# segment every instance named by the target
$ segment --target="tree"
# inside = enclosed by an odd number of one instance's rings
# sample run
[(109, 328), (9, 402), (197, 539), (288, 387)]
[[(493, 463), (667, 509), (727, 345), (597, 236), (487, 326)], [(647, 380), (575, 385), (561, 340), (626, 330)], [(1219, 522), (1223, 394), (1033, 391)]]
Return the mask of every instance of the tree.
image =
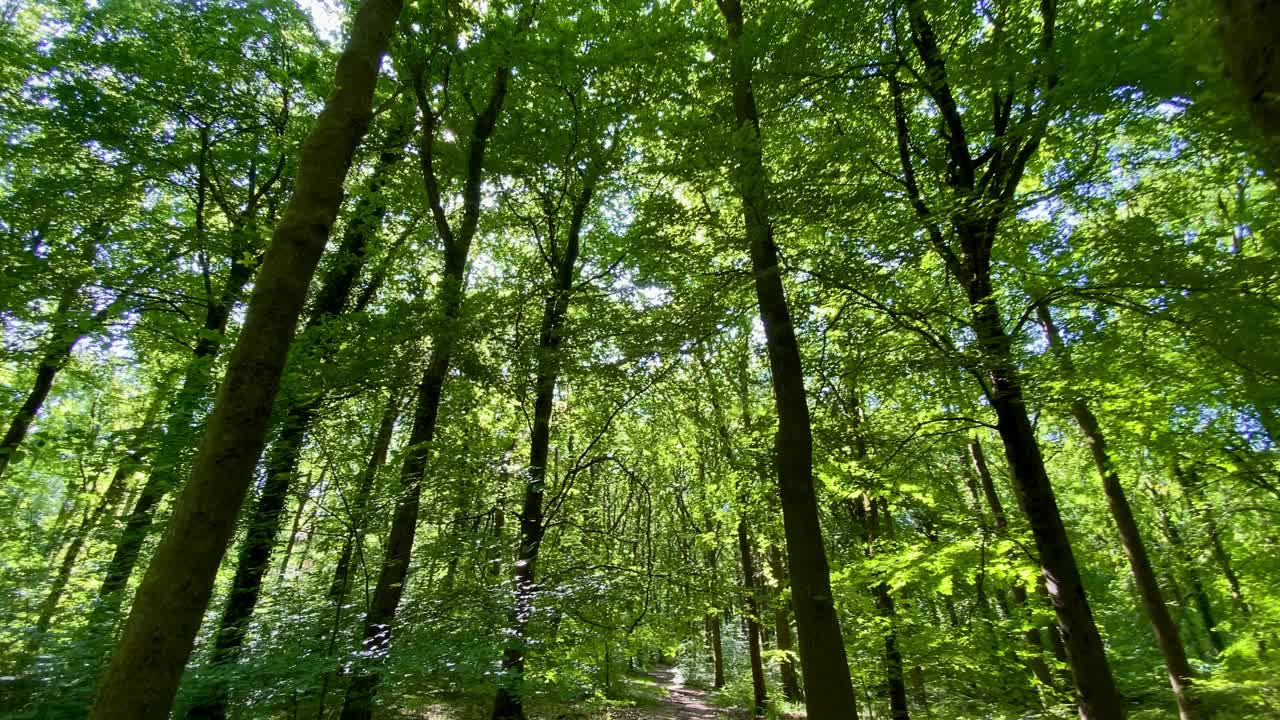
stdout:
[(260, 269), (243, 331), (234, 351), (187, 485), (141, 584), (122, 637), (99, 688), (90, 717), (101, 718), (146, 716), (168, 712), (205, 607), (210, 598), (215, 573), (227, 546), (265, 436), (267, 420), (306, 291), (342, 199), (342, 185), (353, 154), (366, 129), (379, 65), (401, 9), (397, 0), (369, 0), (357, 15), (349, 42), (335, 74), (335, 87), (302, 148), (294, 194), (287, 204)]

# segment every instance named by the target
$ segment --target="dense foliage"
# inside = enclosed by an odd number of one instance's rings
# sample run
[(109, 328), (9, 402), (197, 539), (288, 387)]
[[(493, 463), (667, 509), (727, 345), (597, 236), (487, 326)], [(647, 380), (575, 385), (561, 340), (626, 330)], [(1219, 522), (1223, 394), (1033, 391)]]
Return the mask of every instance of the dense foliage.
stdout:
[(603, 713), (637, 702), (637, 671), (666, 664), (736, 708), (823, 718), (1264, 718), (1280, 714), (1280, 191), (1276, 56), (1264, 3), (1194, 0), (776, 2), (370, 0), (345, 6), (322, 0), (0, 0), (0, 421), (0, 717), (121, 717), (425, 717), (430, 708), (511, 718)]

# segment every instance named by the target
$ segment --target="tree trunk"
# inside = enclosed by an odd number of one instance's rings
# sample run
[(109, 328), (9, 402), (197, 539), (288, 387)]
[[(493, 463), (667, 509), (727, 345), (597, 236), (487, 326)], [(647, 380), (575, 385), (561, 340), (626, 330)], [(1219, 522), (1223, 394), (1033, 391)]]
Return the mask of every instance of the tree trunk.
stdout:
[(99, 328), (122, 310), (127, 293), (123, 292), (103, 308), (89, 317), (78, 321), (72, 317), (74, 301), (79, 297), (81, 286), (77, 284), (65, 289), (61, 295), (51, 323), (51, 337), (38, 365), (32, 387), (12, 419), (4, 436), (0, 441), (0, 477), (2, 477), (8, 465), (25, 439), (30, 427), (47, 399), (57, 374), (68, 363), (77, 344), (92, 330)]
[(35, 379), (32, 387), (12, 419), (0, 445), (0, 478), (4, 475), (5, 470), (29, 431), (31, 425), (47, 398), (56, 375), (70, 357), (82, 335), (75, 327), (71, 318), (72, 306), (78, 297), (81, 288), (77, 283), (66, 288), (60, 296), (51, 321), (51, 337), (38, 365)]
[(911, 674), (911, 681), (916, 704), (923, 713), (927, 719), (931, 719), (932, 716), (925, 684), (923, 670), (921, 666), (917, 664), (912, 667)]
[(211, 386), (214, 362), (220, 350), (232, 310), (253, 275), (253, 266), (241, 261), (239, 243), (228, 258), (231, 264), (225, 284), (216, 302), (210, 297), (201, 331), (186, 369), (177, 395), (172, 401), (161, 437), (146, 480), (132, 506), (104, 575), (92, 624), (107, 622), (113, 618), (121, 603), (124, 590), (132, 576), (142, 547), (149, 532), (157, 505), (176, 485), (183, 452), (194, 444), (195, 416)]
[(752, 83), (752, 53), (744, 42), (744, 19), (740, 0), (719, 0), (729, 39), (735, 117), (742, 139), (735, 173), (771, 371), (778, 425), (776, 462), (788, 556), (791, 564), (793, 612), (796, 620), (808, 718), (812, 720), (847, 719), (855, 706), (843, 639), (833, 600), (812, 473), (812, 439), (801, 358), (785, 294), (770, 220), (759, 124)]
[(793, 650), (793, 641), (790, 623), (790, 606), (778, 597), (785, 591), (789, 583), (786, 565), (781, 552), (776, 545), (770, 544), (768, 551), (768, 561), (776, 583), (774, 604), (774, 623), (776, 642), (776, 648), (785, 655), (780, 663), (783, 696), (789, 702), (796, 703), (802, 700), (798, 675), (791, 654)]
[[(1097, 470), (1101, 478), (1109, 509), (1117, 527), (1143, 606), (1164, 659), (1170, 682), (1182, 720), (1193, 720), (1202, 714), (1199, 705), (1189, 691), (1196, 677), (1189, 663), (1175, 623), (1170, 615), (1139, 529), (1116, 470), (1106, 449), (1105, 439), (1097, 419), (1082, 398), (1077, 397), (1071, 401), (1071, 412), (1088, 444)], [(1067, 350), (1047, 305), (1041, 303), (1036, 306), (1038, 319), (1044, 330), (1050, 347), (1059, 357), (1065, 372), (1069, 377), (1074, 375), (1074, 369)]]
[[(321, 396), (311, 395), (306, 399), (287, 393), (283, 397), (282, 421), (278, 436), (271, 446), (266, 463), (267, 480), (248, 520), (246, 537), (239, 553), (235, 575), (218, 628), (210, 667), (225, 667), (235, 662), (260, 595), (263, 581), (270, 566), (270, 559), (281, 530), (285, 507), (298, 472), (307, 435), (320, 407)], [(339, 248), (316, 293), (307, 322), (297, 343), (306, 354), (326, 351), (315, 338), (326, 321), (342, 314), (348, 303), (357, 278), (363, 267), (370, 241), (377, 235), (387, 210), (382, 191), (392, 170), (402, 157), (410, 129), (408, 118), (395, 120), (389, 135), (390, 141), (380, 154), (368, 186), (357, 202)], [(187, 715), (189, 719), (220, 720), (226, 716), (227, 689), (224, 683), (218, 683), (209, 698), (192, 706)]]
[(990, 401), (997, 415), (997, 425), (1022, 511), (1027, 517), (1037, 546), (1049, 596), (1056, 612), (1073, 678), (1081, 720), (1119, 720), (1125, 713), (1083, 585), (1078, 568), (1025, 404), (1019, 375), (1013, 364), (1010, 339), (1005, 333), (987, 277), (980, 277), (970, 283), (969, 298), (978, 345), (986, 351), (986, 372), (991, 392)]
[[(1208, 595), (1196, 569), (1195, 563), (1183, 540), (1180, 530), (1169, 515), (1162, 498), (1151, 488), (1154, 502), (1163, 532), (1184, 570), (1191, 586), (1191, 596), (1210, 644), (1215, 653), (1221, 653), (1226, 647), (1225, 640), (1220, 632), (1216, 630), (1216, 621)], [(1174, 475), (1179, 471), (1175, 467)]]
[[(744, 613), (747, 625), (749, 656), (752, 677), (753, 697), (753, 713), (759, 716), (765, 713), (767, 705), (767, 690), (762, 659), (760, 618), (755, 577), (755, 570), (750, 541), (745, 520), (740, 517), (737, 526), (737, 536), (743, 577), (744, 603)], [(746, 508), (741, 508), (739, 512), (743, 512)]]
[(276, 583), (279, 584), (285, 581), (296, 543), (297, 536), (301, 528), (303, 515), (312, 489), (324, 481), (323, 470), (320, 479), (316, 484), (312, 484), (300, 495), (294, 511), (289, 531), (286, 536), (285, 548), (276, 572)]
[[(421, 487), (435, 433), (444, 383), (460, 331), (462, 306), (465, 295), (465, 272), (472, 240), (478, 226), (484, 163), (488, 144), (501, 114), (512, 69), (503, 65), (496, 70), (487, 105), (475, 120), (468, 149), (466, 178), (463, 190), (463, 217), (456, 234), (447, 219), (434, 168), (433, 148), (436, 116), (428, 104), (420, 76), (415, 82), (424, 128), (418, 154), (433, 219), (444, 246), (444, 267), (438, 296), (440, 311), (430, 359), (418, 385), (414, 418), (400, 480), (400, 487), (375, 592), (365, 620), (363, 654), (367, 661), (348, 687), (341, 714), (341, 720), (370, 720), (380, 678), (375, 668), (389, 653), (395, 615), (406, 583), (419, 512)], [(532, 15), (523, 11), (526, 27)]]
[(367, 526), (369, 510), (378, 471), (386, 462), (396, 422), (400, 416), (402, 402), (398, 389), (393, 388), (383, 412), (366, 467), (361, 474), (352, 504), (350, 526), (344, 540), (335, 569), (328, 596), (338, 602), (346, 596), (355, 548), (361, 543)]
[[(504, 652), (502, 666), (504, 675), (497, 690), (492, 716), (493, 720), (523, 720), (523, 678), (527, 646), (527, 628), (534, 609), (537, 563), (545, 530), (543, 506), (555, 388), (559, 378), (564, 325), (576, 275), (583, 222), (592, 200), (596, 178), (601, 166), (594, 159), (585, 174), (581, 191), (574, 199), (571, 219), (562, 250), (553, 234), (548, 237), (550, 268), (553, 274), (553, 289), (545, 300), (538, 347), (534, 410), (530, 443), (530, 461), (520, 520), (520, 540), (515, 567), (513, 608), (509, 618), (511, 625), (510, 641)], [(555, 217), (547, 217), (548, 225), (555, 228)]]
[(707, 614), (706, 621), (710, 635), (712, 653), (713, 675), (713, 689), (722, 689), (725, 684), (725, 675), (722, 636), (722, 629), (721, 618), (718, 612)]
[[(1009, 111), (1002, 103), (993, 103), (993, 155), (984, 159), (973, 155), (966, 135), (965, 116), (970, 111), (951, 89), (943, 48), (919, 0), (906, 1), (911, 41), (923, 66), (918, 86), (932, 99), (947, 143), (942, 155), (931, 160), (946, 168), (943, 192), (950, 196), (943, 213), (935, 215), (918, 183), (903, 88), (895, 73), (888, 74), (903, 186), (929, 241), (949, 274), (966, 292), (978, 361), (966, 368), (980, 381), (997, 418), (997, 424), (1020, 505), (1029, 522), (1065, 641), (1082, 720), (1120, 720), (1125, 714), (1086, 595), (1024, 399), (1011, 341), (1004, 327), (992, 281), (992, 253), (1001, 221), (1014, 212), (1017, 189), (1058, 106), (1033, 100), (1058, 86), (1060, 66), (1055, 56), (1056, 1), (1044, 0), (1040, 3), (1040, 29), (1034, 65), (1028, 69), (1026, 115), (1014, 124), (1009, 122)], [(1009, 86), (1009, 104), (1018, 91)]]
[[(974, 469), (979, 479), (983, 495), (992, 514), (996, 533), (1002, 536), (1008, 536), (1008, 519), (994, 484), (981, 444), (977, 438), (971, 438), (968, 447)], [(1028, 665), (1038, 682), (1049, 688), (1054, 688), (1052, 672), (1043, 658), (1043, 644), (1039, 628), (1033, 625), (1028, 625), (1023, 632), (1023, 640), (1029, 650)], [(1028, 595), (1025, 587), (1016, 583), (1009, 592), (1018, 608), (1026, 608)]]
[(264, 444), (273, 402), (307, 291), (342, 201), (344, 182), (355, 150), (367, 130), (378, 70), (401, 9), (401, 0), (366, 0), (354, 18), (348, 43), (338, 63), (333, 91), (303, 144), (295, 188), (262, 263), (242, 334), (231, 356), (224, 381), (193, 465), (192, 476), (177, 502), (172, 519), (142, 581), (122, 637), (101, 684), (90, 715), (91, 720), (166, 716), (170, 709), (238, 515)]
[(1220, 528), (1218, 524), (1216, 510), (1211, 501), (1205, 496), (1193, 470), (1186, 470), (1175, 464), (1172, 471), (1175, 479), (1188, 497), (1192, 499), (1192, 504), (1204, 527), (1213, 558), (1228, 585), (1233, 605), (1237, 615), (1245, 621), (1251, 618), (1251, 610), (1243, 594), (1241, 583), (1222, 540)]
[[(886, 682), (890, 705), (890, 715), (893, 720), (909, 720), (910, 716), (906, 689), (903, 658), (898, 643), (896, 607), (887, 582), (878, 581), (872, 589), (877, 612), (887, 626), (884, 638)], [(882, 535), (881, 519), (884, 501), (871, 498), (866, 498), (867, 557), (873, 556), (877, 551), (876, 545)]]
[(1261, 155), (1275, 181), (1280, 179), (1280, 76), (1280, 47), (1274, 29), (1280, 26), (1280, 6), (1267, 0), (1216, 0), (1228, 76), (1236, 83), (1246, 104), (1249, 118), (1261, 136)]
[[(92, 512), (73, 537), (66, 550), (54, 581), (40, 608), (35, 628), (24, 649), (26, 658), (34, 658), (45, 638), (85, 542), (119, 500), (123, 494), (129, 478), (141, 466), (141, 458), (131, 452), (119, 464), (107, 488)], [(21, 667), (27, 662), (20, 662)]]

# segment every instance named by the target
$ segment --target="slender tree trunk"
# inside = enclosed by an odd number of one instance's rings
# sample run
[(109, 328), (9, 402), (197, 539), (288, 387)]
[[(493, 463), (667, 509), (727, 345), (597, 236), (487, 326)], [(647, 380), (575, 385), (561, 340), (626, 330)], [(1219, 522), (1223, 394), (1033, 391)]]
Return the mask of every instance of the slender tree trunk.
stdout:
[(26, 657), (33, 658), (38, 652), (45, 638), (85, 542), (119, 500), (123, 494), (129, 478), (141, 466), (141, 457), (131, 453), (120, 462), (107, 488), (92, 512), (73, 537), (64, 554), (63, 559), (53, 583), (40, 608), (35, 629), (24, 648)]
[[(211, 666), (217, 668), (233, 664), (237, 658), (258, 600), (282, 526), (285, 507), (299, 469), (306, 438), (320, 406), (319, 398), (304, 400), (286, 392), (282, 397), (281, 426), (268, 454), (266, 464), (267, 480), (248, 520), (246, 537), (239, 552), (235, 574), (217, 632)], [(394, 120), (388, 145), (380, 154), (367, 189), (360, 197), (344, 232), (341, 244), (317, 291), (307, 322), (297, 344), (309, 352), (324, 351), (315, 338), (323, 325), (335, 316), (341, 315), (349, 300), (367, 254), (367, 247), (379, 231), (387, 207), (382, 192), (392, 170), (403, 155), (411, 125), (407, 118)], [(217, 683), (209, 698), (192, 706), (186, 716), (191, 720), (220, 720), (226, 716), (227, 688), (224, 683)]]
[(755, 715), (764, 715), (767, 705), (767, 693), (762, 656), (759, 608), (755, 578), (755, 569), (750, 541), (745, 520), (740, 517), (737, 526), (737, 535), (743, 580), (744, 615), (746, 620), (753, 693), (753, 711)]
[[(879, 581), (874, 585), (873, 594), (877, 612), (887, 625), (884, 640), (886, 675), (886, 684), (890, 705), (890, 717), (894, 720), (909, 720), (910, 716), (906, 689), (903, 658), (898, 643), (896, 607), (887, 582)], [(877, 544), (882, 535), (882, 513), (884, 501), (867, 497), (866, 525), (868, 558), (877, 552)]]
[(73, 306), (82, 288), (77, 284), (66, 289), (61, 295), (51, 323), (51, 337), (38, 365), (32, 387), (12, 419), (4, 436), (0, 441), (0, 477), (2, 477), (9, 463), (20, 447), (36, 417), (47, 399), (57, 375), (69, 361), (76, 346), (89, 332), (98, 329), (123, 310), (128, 293), (124, 291), (110, 303), (91, 316), (78, 321), (73, 316)]
[(722, 628), (721, 617), (717, 611), (706, 615), (706, 622), (710, 638), (713, 670), (713, 688), (719, 689), (724, 687), (725, 681), (724, 658), (722, 640)]
[(796, 620), (807, 711), (810, 720), (844, 719), (856, 710), (843, 639), (835, 609), (812, 475), (812, 439), (801, 358), (782, 281), (772, 226), (768, 214), (767, 177), (762, 154), (759, 120), (752, 83), (753, 52), (745, 46), (743, 12), (740, 0), (719, 0), (729, 39), (734, 108), (741, 139), (735, 174), (769, 359), (778, 423), (776, 462), (788, 556), (791, 564), (793, 610)]
[(344, 182), (355, 150), (367, 130), (378, 70), (401, 9), (401, 0), (366, 0), (354, 18), (347, 46), (338, 62), (333, 91), (303, 144), (295, 188), (262, 263), (246, 320), (193, 465), (192, 476), (177, 502), (172, 519), (142, 581), (122, 637), (101, 684), (90, 715), (91, 720), (162, 717), (168, 714), (202, 617), (209, 602), (217, 569), (224, 555), (265, 440), (271, 409), (307, 290), (341, 204)]
[(354, 550), (362, 541), (368, 522), (369, 508), (379, 469), (386, 463), (395, 426), (401, 412), (402, 402), (398, 389), (393, 388), (383, 413), (372, 446), (368, 462), (360, 477), (351, 506), (351, 524), (345, 536), (335, 569), (329, 592), (330, 597), (336, 599), (345, 597), (348, 586)]
[(1249, 118), (1261, 136), (1261, 154), (1275, 180), (1280, 172), (1280, 47), (1273, 28), (1280, 27), (1280, 6), (1266, 0), (1217, 0), (1218, 17), (1223, 43), (1227, 74), (1236, 83), (1246, 104)]
[[(896, 609), (887, 581), (879, 580), (872, 586), (872, 594), (877, 613), (885, 625), (883, 641), (886, 678), (884, 687), (889, 698), (891, 717), (895, 720), (909, 720), (903, 660), (899, 646)], [(877, 555), (881, 538), (890, 534), (893, 522), (888, 515), (886, 502), (873, 497), (864, 495), (852, 501), (853, 517), (865, 542), (864, 549), (867, 559)], [(857, 389), (851, 385), (849, 395), (850, 426), (854, 460), (860, 464), (866, 464), (868, 457), (862, 402)]]
[(921, 666), (917, 664), (912, 667), (911, 672), (911, 682), (916, 703), (927, 719), (931, 719), (932, 716), (925, 684), (923, 670)]
[[(534, 608), (538, 559), (545, 530), (543, 505), (555, 389), (559, 378), (565, 321), (576, 275), (583, 222), (594, 192), (594, 186), (600, 167), (594, 159), (587, 171), (580, 194), (575, 197), (568, 231), (562, 249), (554, 236), (548, 237), (553, 286), (552, 291), (545, 301), (537, 354), (537, 369), (529, 467), (520, 521), (520, 541), (514, 575), (514, 598), (510, 620), (512, 633), (502, 661), (504, 676), (496, 694), (492, 720), (523, 720), (523, 677), (527, 647), (527, 627)], [(554, 228), (556, 217), (547, 217), (549, 225)]]
[[(1008, 520), (1003, 505), (996, 490), (981, 444), (977, 438), (971, 438), (968, 447), (974, 469), (979, 479), (983, 495), (992, 514), (996, 533), (1003, 537), (1008, 535)], [(1029, 624), (1023, 631), (1023, 639), (1029, 650), (1028, 665), (1036, 679), (1045, 687), (1054, 688), (1054, 683), (1051, 671), (1043, 657), (1043, 644), (1039, 628)], [(1009, 592), (1018, 608), (1026, 608), (1028, 596), (1025, 586), (1016, 583)]]
[(1226, 579), (1236, 613), (1241, 619), (1248, 620), (1251, 616), (1251, 610), (1244, 596), (1241, 584), (1230, 557), (1223, 543), (1216, 510), (1212, 503), (1205, 495), (1197, 480), (1195, 470), (1186, 470), (1175, 464), (1172, 470), (1175, 479), (1190, 498), (1204, 527), (1212, 555), (1222, 575)]
[[(1083, 720), (1118, 720), (1126, 715), (1093, 617), (1026, 405), (1010, 338), (1005, 329), (992, 282), (992, 253), (1001, 221), (1014, 212), (1016, 191), (1058, 106), (1043, 102), (1017, 123), (1009, 123), (1008, 109), (995, 102), (993, 116), (996, 138), (992, 142), (993, 155), (986, 159), (975, 158), (966, 135), (964, 102), (958, 101), (951, 87), (942, 47), (920, 0), (907, 0), (906, 9), (912, 43), (925, 70), (915, 75), (937, 111), (946, 141), (944, 156), (932, 160), (946, 167), (945, 185), (949, 200), (943, 213), (935, 215), (918, 183), (903, 88), (895, 73), (888, 73), (903, 186), (928, 239), (952, 278), (965, 290), (979, 360), (967, 368), (981, 383), (992, 406), (1021, 509), (1028, 518), (1048, 588), (1061, 627), (1077, 693), (1078, 709)], [(1059, 84), (1059, 67), (1055, 46), (1057, 8), (1055, 0), (1041, 0), (1039, 41), (1034, 52), (1036, 61), (1027, 79), (1031, 96), (1048, 95)]]
[(1221, 653), (1226, 647), (1225, 639), (1216, 628), (1216, 622), (1210, 600), (1197, 571), (1195, 563), (1185, 544), (1180, 531), (1165, 507), (1163, 500), (1152, 487), (1152, 494), (1158, 517), (1163, 532), (1183, 568), (1191, 587), (1191, 596), (1210, 644), (1215, 653)]
[[(433, 150), (436, 116), (429, 104), (421, 74), (413, 79), (424, 126), (418, 154), (424, 182), (436, 227), (444, 245), (444, 267), (438, 297), (441, 310), (430, 359), (418, 385), (414, 416), (383, 561), (365, 623), (363, 645), (366, 666), (360, 669), (348, 688), (341, 713), (341, 720), (370, 720), (380, 678), (376, 669), (390, 651), (394, 620), (407, 578), (419, 513), (421, 488), (436, 428), (444, 383), (461, 328), (462, 307), (465, 296), (465, 272), (471, 244), (478, 225), (484, 164), (488, 143), (503, 109), (512, 68), (503, 65), (496, 70), (487, 105), (475, 120), (468, 149), (466, 178), (463, 190), (463, 216), (456, 233), (447, 218), (434, 168)], [(524, 28), (532, 21), (531, 8), (521, 12)]]
[[(1193, 720), (1204, 714), (1189, 690), (1195, 679), (1195, 674), (1189, 663), (1175, 623), (1170, 615), (1139, 529), (1116, 470), (1109, 456), (1099, 422), (1085, 402), (1078, 397), (1071, 402), (1072, 415), (1087, 441), (1107, 499), (1109, 509), (1117, 527), (1143, 606), (1164, 659), (1170, 682), (1182, 720)], [(1041, 303), (1036, 306), (1038, 319), (1044, 330), (1051, 349), (1057, 353), (1068, 376), (1074, 376), (1074, 369), (1067, 350), (1047, 305)]]
[(40, 360), (32, 387), (14, 415), (0, 444), (0, 477), (2, 477), (11, 459), (17, 452), (50, 392), (56, 375), (69, 359), (76, 345), (83, 336), (70, 317), (73, 311), (72, 307), (80, 292), (80, 285), (74, 284), (65, 289), (60, 296), (51, 321), (51, 335), (47, 347)]
[(973, 279), (969, 288), (970, 302), (978, 345), (987, 352), (986, 371), (991, 393), (990, 401), (997, 415), (997, 425), (1022, 511), (1027, 516), (1038, 550), (1049, 596), (1056, 612), (1073, 678), (1082, 720), (1119, 720), (1125, 713), (1085, 591), (1022, 393), (1021, 380), (1012, 360), (1010, 338), (1005, 334), (987, 276)]
[[(297, 536), (301, 527), (303, 515), (306, 508), (311, 490), (316, 485), (311, 485), (305, 492), (301, 494), (296, 505), (289, 531), (286, 537), (285, 546), (277, 571), (276, 578), (277, 584), (284, 583), (296, 543)], [(321, 478), (319, 482), (323, 482), (323, 472)]]
[(221, 347), (232, 310), (253, 275), (253, 266), (243, 262), (234, 251), (229, 259), (231, 264), (224, 287), (217, 300), (208, 303), (202, 329), (184, 373), (178, 394), (172, 401), (161, 437), (146, 480), (132, 504), (98, 593), (98, 606), (94, 611), (95, 622), (103, 622), (115, 615), (153, 521), (156, 506), (176, 485), (184, 450), (194, 444), (195, 416), (212, 383), (213, 366)]
[(768, 561), (776, 583), (774, 604), (774, 624), (777, 649), (785, 654), (780, 663), (783, 696), (789, 702), (795, 703), (802, 701), (799, 679), (794, 662), (791, 657), (793, 650), (793, 640), (790, 622), (790, 610), (789, 603), (783, 602), (779, 597), (790, 584), (785, 561), (779, 548), (771, 543), (768, 550)]

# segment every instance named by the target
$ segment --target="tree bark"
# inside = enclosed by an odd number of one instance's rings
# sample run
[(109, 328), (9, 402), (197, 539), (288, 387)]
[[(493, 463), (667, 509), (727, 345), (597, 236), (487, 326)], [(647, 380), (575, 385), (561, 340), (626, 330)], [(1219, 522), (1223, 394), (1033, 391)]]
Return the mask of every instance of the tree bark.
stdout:
[[(1196, 569), (1195, 563), (1184, 542), (1181, 532), (1170, 516), (1162, 498), (1152, 488), (1151, 490), (1163, 533), (1182, 566), (1191, 586), (1191, 596), (1210, 644), (1214, 653), (1221, 653), (1226, 647), (1225, 639), (1217, 629), (1213, 609), (1207, 593)], [(1175, 467), (1174, 475), (1179, 471)]]
[(51, 324), (51, 335), (38, 365), (32, 387), (15, 413), (0, 444), (0, 478), (27, 436), (31, 426), (48, 397), (57, 375), (70, 360), (76, 346), (90, 331), (99, 328), (123, 310), (128, 293), (124, 291), (107, 305), (89, 317), (78, 320), (73, 317), (73, 306), (81, 290), (79, 283), (65, 289), (60, 296)]
[[(1033, 66), (1022, 88), (1000, 88), (1007, 96), (992, 104), (994, 137), (982, 156), (974, 157), (966, 132), (965, 113), (978, 111), (965, 108), (951, 88), (942, 47), (920, 0), (907, 0), (906, 9), (912, 42), (923, 68), (918, 85), (932, 101), (944, 130), (945, 149), (933, 160), (946, 167), (943, 190), (951, 200), (943, 216), (935, 215), (918, 183), (903, 86), (892, 72), (888, 77), (904, 188), (928, 239), (950, 276), (965, 290), (978, 359), (966, 368), (980, 381), (994, 411), (1021, 509), (1029, 520), (1050, 594), (1063, 634), (1083, 720), (1120, 720), (1125, 714), (1086, 595), (1026, 405), (1009, 335), (1005, 331), (992, 281), (992, 252), (1001, 222), (1013, 212), (1018, 187), (1050, 123), (1056, 102), (1045, 102), (1060, 82), (1055, 48), (1056, 0), (1041, 0), (1039, 8), (1040, 35)], [(1014, 99), (1022, 90), (1022, 117), (1013, 121)]]
[(51, 322), (51, 336), (38, 365), (33, 385), (14, 415), (0, 444), (0, 478), (4, 475), (5, 470), (29, 431), (30, 427), (48, 396), (57, 373), (67, 361), (82, 336), (77, 330), (71, 317), (73, 310), (72, 306), (79, 295), (80, 284), (70, 284), (61, 294)]
[[(24, 656), (29, 659), (37, 654), (46, 636), (85, 542), (123, 495), (128, 480), (141, 464), (141, 457), (130, 452), (118, 465), (111, 481), (91, 513), (75, 534), (65, 551), (63, 559), (50, 590), (41, 604), (36, 625), (24, 649)], [(18, 665), (26, 666), (25, 660)]]
[[(532, 614), (536, 593), (537, 563), (545, 530), (543, 505), (555, 390), (559, 378), (565, 322), (574, 284), (581, 247), (581, 232), (586, 213), (590, 206), (601, 167), (598, 159), (593, 159), (586, 172), (580, 193), (574, 198), (569, 226), (562, 249), (553, 231), (548, 236), (548, 258), (553, 276), (553, 288), (545, 300), (537, 353), (534, 412), (530, 442), (530, 462), (520, 518), (520, 540), (515, 567), (513, 608), (509, 620), (512, 626), (511, 640), (504, 652), (502, 666), (504, 675), (497, 691), (492, 716), (493, 720), (524, 720), (522, 689), (527, 645), (527, 625)], [(547, 217), (548, 228), (557, 226), (555, 217)]]
[[(886, 672), (886, 684), (890, 706), (890, 715), (893, 720), (909, 720), (910, 716), (905, 679), (903, 658), (898, 643), (896, 607), (887, 582), (882, 580), (875, 583), (873, 593), (877, 613), (886, 625), (883, 641)], [(867, 556), (872, 557), (877, 551), (877, 545), (882, 535), (882, 511), (885, 501), (868, 497), (866, 501), (866, 517)]]
[(776, 463), (788, 556), (791, 563), (793, 612), (796, 620), (807, 713), (810, 720), (848, 718), (855, 704), (840, 624), (836, 614), (812, 473), (812, 438), (801, 357), (785, 293), (768, 208), (767, 176), (762, 153), (760, 127), (752, 82), (752, 53), (745, 47), (743, 10), (740, 0), (718, 0), (729, 38), (733, 101), (740, 142), (735, 175), (749, 248), (758, 304), (766, 338), (778, 424)]
[[(889, 700), (891, 717), (895, 720), (909, 720), (903, 658), (898, 643), (896, 607), (887, 582), (878, 579), (872, 586), (872, 594), (877, 614), (885, 626), (883, 638), (886, 678), (885, 687)], [(891, 534), (891, 520), (888, 516), (887, 505), (883, 500), (865, 494), (852, 500), (853, 517), (865, 541), (864, 551), (867, 558), (873, 558), (879, 550), (878, 544), (882, 536)], [(850, 430), (855, 463), (866, 464), (868, 457), (864, 423), (865, 419), (861, 400), (856, 387), (851, 386), (849, 393)]]
[(229, 257), (230, 267), (224, 286), (216, 301), (208, 301), (202, 328), (185, 371), (178, 393), (171, 403), (162, 434), (145, 482), (132, 506), (104, 575), (92, 624), (107, 622), (118, 610), (124, 590), (132, 576), (141, 550), (151, 527), (157, 505), (176, 485), (184, 450), (194, 444), (195, 416), (212, 383), (213, 367), (225, 335), (231, 313), (253, 275), (254, 267), (242, 261), (242, 243), (236, 243)]
[[(1170, 683), (1182, 720), (1194, 720), (1202, 715), (1203, 711), (1190, 689), (1195, 680), (1195, 674), (1188, 661), (1176, 624), (1170, 615), (1139, 529), (1116, 470), (1109, 456), (1099, 422), (1083, 399), (1078, 396), (1071, 401), (1071, 412), (1089, 447), (1106, 496), (1109, 509), (1114, 520), (1143, 606), (1164, 659)], [(1046, 304), (1040, 302), (1036, 307), (1037, 317), (1044, 330), (1049, 346), (1058, 356), (1068, 379), (1073, 378), (1074, 370), (1068, 351)]]
[(776, 545), (770, 544), (768, 551), (768, 560), (776, 585), (775, 589), (774, 610), (775, 646), (784, 656), (780, 663), (783, 698), (792, 703), (801, 702), (803, 698), (801, 693), (799, 679), (794, 662), (791, 657), (793, 650), (793, 640), (790, 622), (790, 610), (789, 603), (781, 601), (780, 596), (789, 585), (789, 579), (783, 554)]
[(1058, 618), (1083, 720), (1119, 720), (1125, 713), (1085, 591), (1075, 559), (1022, 394), (1020, 377), (1010, 361), (1009, 337), (1005, 334), (988, 288), (980, 288), (970, 300), (975, 309), (974, 323), (980, 345), (990, 350), (992, 359), (988, 371), (992, 392), (991, 401), (998, 418), (997, 425), (1022, 511), (1027, 516), (1039, 553), (1048, 593)]
[(1280, 26), (1280, 6), (1267, 0), (1217, 0), (1218, 19), (1223, 43), (1227, 74), (1235, 82), (1245, 102), (1248, 116), (1261, 137), (1261, 155), (1274, 179), (1279, 181), (1280, 165), (1280, 44), (1273, 29)]
[(335, 569), (328, 596), (340, 603), (348, 590), (351, 565), (356, 547), (361, 544), (368, 522), (369, 509), (378, 472), (386, 462), (395, 426), (401, 411), (402, 402), (398, 389), (393, 388), (381, 418), (370, 452), (369, 460), (360, 477), (352, 503), (351, 524), (345, 536)]
[(344, 183), (355, 150), (367, 130), (378, 72), (401, 8), (401, 0), (366, 0), (354, 18), (348, 43), (337, 65), (334, 87), (302, 146), (296, 185), (262, 263), (242, 334), (233, 352), (189, 480), (177, 502), (172, 518), (142, 581), (122, 637), (99, 688), (90, 716), (91, 720), (163, 717), (169, 712), (204, 611), (208, 605), (217, 569), (224, 555), (264, 443), (271, 410), (307, 290), (341, 204)]
[(747, 627), (748, 643), (753, 692), (753, 713), (759, 716), (765, 713), (767, 705), (767, 690), (762, 659), (760, 613), (755, 577), (755, 568), (750, 540), (745, 520), (740, 517), (737, 526), (737, 538), (743, 577), (744, 603), (744, 611)]

